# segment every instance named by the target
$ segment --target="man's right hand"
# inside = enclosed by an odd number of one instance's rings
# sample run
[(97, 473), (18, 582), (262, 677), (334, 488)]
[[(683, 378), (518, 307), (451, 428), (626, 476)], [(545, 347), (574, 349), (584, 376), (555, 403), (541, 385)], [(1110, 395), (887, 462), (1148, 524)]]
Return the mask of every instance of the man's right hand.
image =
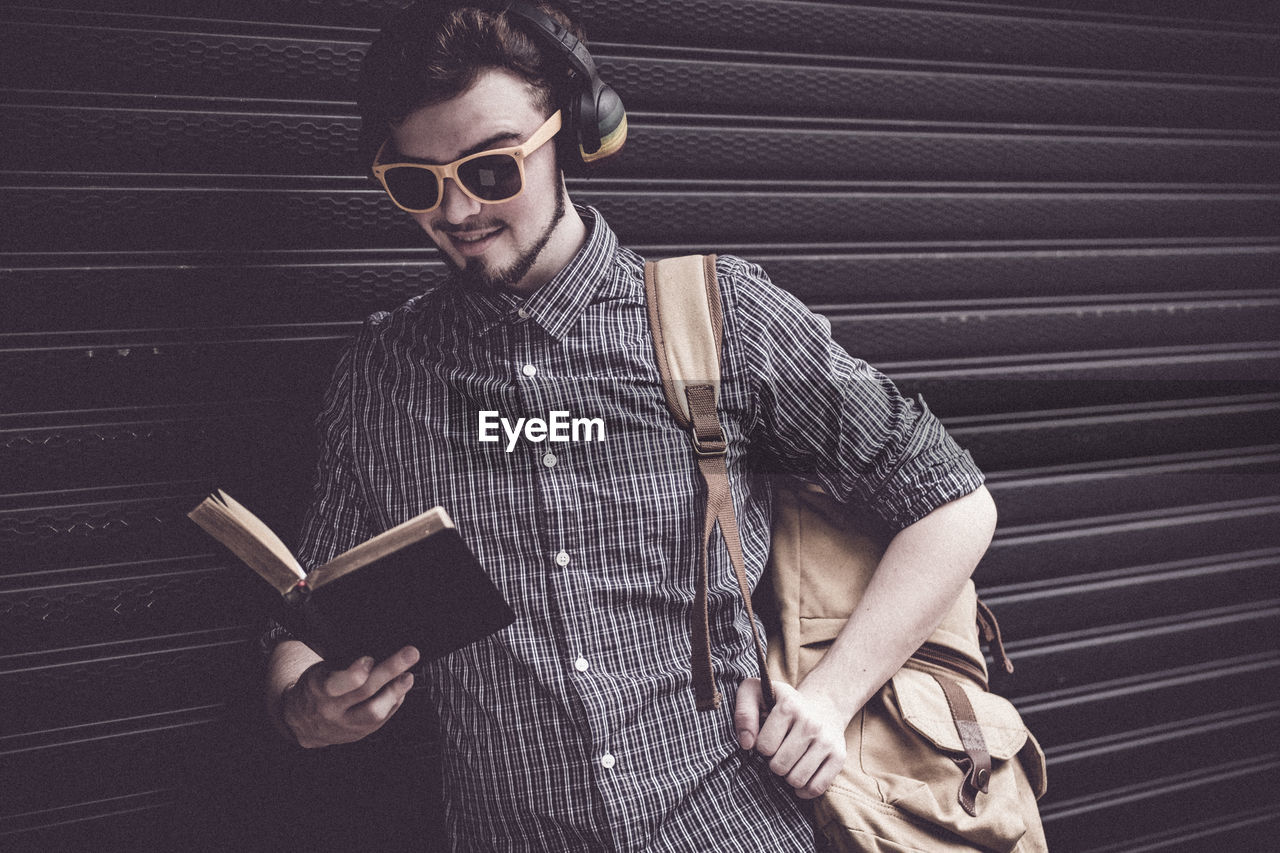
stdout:
[(408, 671), (419, 659), (418, 649), (407, 646), (377, 664), (369, 657), (359, 659), (343, 670), (329, 670), (322, 660), (308, 667), (293, 685), (287, 688), (281, 696), (281, 719), (302, 747), (315, 748), (356, 741), (379, 729), (400, 706), (413, 683), (413, 674)]

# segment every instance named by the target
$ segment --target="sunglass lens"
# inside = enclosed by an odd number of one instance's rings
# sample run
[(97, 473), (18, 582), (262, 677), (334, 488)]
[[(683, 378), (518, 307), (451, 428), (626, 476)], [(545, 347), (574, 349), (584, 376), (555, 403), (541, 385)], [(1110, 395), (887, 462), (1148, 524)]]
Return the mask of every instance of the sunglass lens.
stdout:
[(515, 158), (509, 155), (493, 155), (480, 157), (467, 161), (458, 168), (459, 179), (469, 191), (479, 198), (486, 201), (500, 201), (511, 198), (518, 194), (521, 188), (521, 176), (519, 166)]
[(387, 170), (384, 174), (386, 186), (393, 199), (402, 206), (414, 211), (427, 210), (436, 204), (439, 194), (439, 182), (435, 174), (427, 170), (409, 167), (395, 167)]

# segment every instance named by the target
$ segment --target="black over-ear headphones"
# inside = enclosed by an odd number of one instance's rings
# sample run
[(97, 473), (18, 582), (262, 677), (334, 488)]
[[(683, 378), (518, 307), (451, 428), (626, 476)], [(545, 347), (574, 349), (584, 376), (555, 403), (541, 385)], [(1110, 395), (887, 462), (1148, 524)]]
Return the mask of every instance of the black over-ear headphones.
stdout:
[(474, 7), (495, 12), (506, 12), (513, 25), (554, 56), (551, 63), (563, 66), (564, 78), (547, 81), (559, 101), (564, 129), (556, 136), (561, 168), (572, 171), (584, 164), (597, 163), (619, 152), (627, 137), (627, 118), (619, 96), (599, 77), (594, 61), (583, 43), (552, 17), (525, 0), (422, 0), (399, 11), (374, 41), (364, 61), (356, 95), (362, 118), (360, 149), (361, 165), (367, 167), (381, 143), (382, 123), (386, 118), (377, 85), (369, 81), (380, 79), (371, 69), (384, 67), (397, 55), (403, 54), (412, 39), (427, 37), (433, 21), (457, 8)]
[(600, 79), (594, 61), (584, 44), (554, 19), (532, 5), (521, 0), (510, 0), (506, 10), (531, 26), (523, 28), (562, 58), (569, 65), (571, 79), (578, 83), (567, 99), (569, 103), (563, 105), (568, 133), (575, 137), (578, 159), (583, 163), (596, 163), (620, 151), (627, 137), (627, 118), (621, 100), (614, 90)]

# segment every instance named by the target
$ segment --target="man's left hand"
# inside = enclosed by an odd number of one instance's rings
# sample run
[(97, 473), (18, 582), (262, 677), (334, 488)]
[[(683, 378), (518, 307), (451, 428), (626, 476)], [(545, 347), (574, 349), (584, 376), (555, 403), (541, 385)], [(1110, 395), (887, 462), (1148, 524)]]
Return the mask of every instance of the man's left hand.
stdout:
[(759, 678), (748, 678), (742, 682), (736, 697), (734, 723), (742, 749), (752, 749), (769, 758), (770, 771), (785, 778), (801, 799), (814, 799), (823, 793), (843, 767), (846, 758), (845, 731), (852, 717), (840, 710), (829, 698), (817, 693), (811, 695), (779, 681), (773, 681), (776, 703), (761, 722), (762, 695)]

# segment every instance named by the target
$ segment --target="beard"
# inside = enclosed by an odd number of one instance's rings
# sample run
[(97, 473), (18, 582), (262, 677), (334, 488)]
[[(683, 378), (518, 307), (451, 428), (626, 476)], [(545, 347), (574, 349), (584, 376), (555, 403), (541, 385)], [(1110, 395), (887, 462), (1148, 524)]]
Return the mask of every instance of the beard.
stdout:
[(505, 267), (489, 268), (483, 258), (469, 258), (464, 265), (460, 265), (445, 252), (441, 252), (447, 265), (454, 271), (458, 281), (464, 286), (480, 290), (494, 291), (508, 289), (519, 283), (528, 273), (548, 243), (555, 229), (567, 212), (566, 195), (562, 189), (557, 189), (556, 203), (551, 220), (535, 241)]

